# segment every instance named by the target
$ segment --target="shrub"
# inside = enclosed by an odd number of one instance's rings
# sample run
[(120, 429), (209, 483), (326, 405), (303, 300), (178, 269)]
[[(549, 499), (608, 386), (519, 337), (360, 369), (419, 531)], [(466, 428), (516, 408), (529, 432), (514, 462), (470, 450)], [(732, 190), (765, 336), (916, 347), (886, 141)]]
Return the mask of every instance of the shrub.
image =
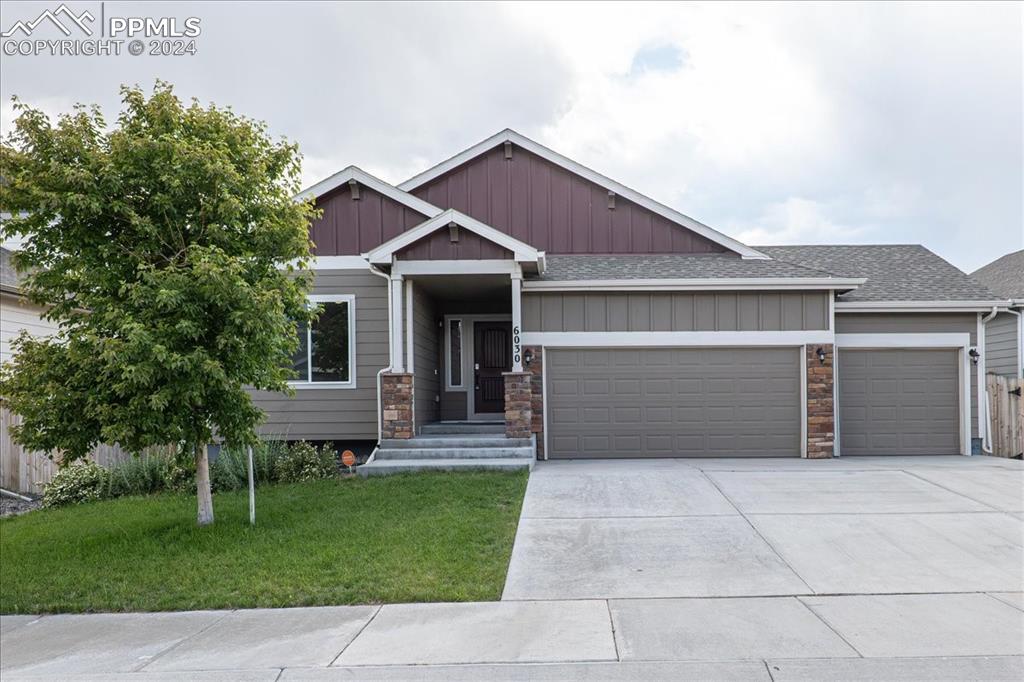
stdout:
[(277, 460), (275, 470), (277, 479), (283, 482), (299, 482), (327, 478), (337, 474), (336, 455), (333, 449), (325, 445), (318, 449), (306, 441), (299, 441), (291, 446), (284, 455)]
[(99, 500), (107, 493), (109, 472), (105, 469), (92, 461), (78, 461), (60, 469), (48, 484), (44, 486), (43, 507), (56, 507)]
[(170, 460), (166, 455), (158, 454), (146, 454), (117, 464), (109, 471), (109, 479), (108, 496), (113, 497), (118, 497), (130, 495), (147, 495), (162, 491), (165, 487), (170, 467)]

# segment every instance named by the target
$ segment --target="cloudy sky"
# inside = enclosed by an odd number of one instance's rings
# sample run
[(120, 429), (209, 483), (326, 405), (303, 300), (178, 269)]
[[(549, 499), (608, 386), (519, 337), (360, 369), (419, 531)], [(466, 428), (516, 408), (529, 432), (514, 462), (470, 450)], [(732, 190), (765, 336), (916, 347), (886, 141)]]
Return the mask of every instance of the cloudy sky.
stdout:
[[(310, 184), (351, 163), (396, 183), (507, 126), (747, 243), (922, 243), (968, 272), (1006, 252), (1024, 247), (1024, 159), (1022, 155), (1022, 8), (1020, 4), (610, 4), (539, 4), (148, 3), (105, 2), (104, 16), (200, 17), (196, 56), (3, 56), (0, 60), (0, 124), (6, 133), (11, 121), (10, 95), (55, 114), (78, 102), (100, 103), (113, 119), (121, 82), (149, 86), (158, 77), (174, 83), (180, 95), (215, 102), (268, 122), (273, 132), (298, 142), (305, 157), (304, 176)], [(2, 30), (60, 3), (2, 3)], [(101, 2), (68, 2), (70, 9), (100, 16)]]

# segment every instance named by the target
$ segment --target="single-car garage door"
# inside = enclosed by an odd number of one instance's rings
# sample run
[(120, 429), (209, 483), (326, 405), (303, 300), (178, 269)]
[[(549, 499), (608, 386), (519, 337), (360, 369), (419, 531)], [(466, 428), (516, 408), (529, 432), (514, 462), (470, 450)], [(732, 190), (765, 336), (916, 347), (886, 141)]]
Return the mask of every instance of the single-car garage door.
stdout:
[(840, 449), (842, 455), (861, 455), (960, 454), (960, 412), (958, 354), (957, 350), (933, 349), (901, 349), (847, 350), (839, 347), (837, 372)]
[(546, 357), (549, 458), (589, 458), (742, 456), (800, 456), (800, 353), (794, 348), (596, 348), (592, 349), (546, 349)]

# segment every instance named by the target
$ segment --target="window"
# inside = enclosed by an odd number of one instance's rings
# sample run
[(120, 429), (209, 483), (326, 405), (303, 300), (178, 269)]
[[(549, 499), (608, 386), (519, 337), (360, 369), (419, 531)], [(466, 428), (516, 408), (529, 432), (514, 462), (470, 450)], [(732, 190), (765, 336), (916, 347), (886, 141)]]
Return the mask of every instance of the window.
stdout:
[(463, 388), (463, 358), (462, 319), (447, 319), (446, 337), (447, 341), (447, 388)]
[(336, 296), (310, 296), (310, 303), (321, 307), (319, 317), (310, 325), (300, 323), (298, 327), (299, 347), (293, 357), (293, 368), (299, 376), (291, 383), (298, 387), (316, 387), (355, 388), (354, 295)]

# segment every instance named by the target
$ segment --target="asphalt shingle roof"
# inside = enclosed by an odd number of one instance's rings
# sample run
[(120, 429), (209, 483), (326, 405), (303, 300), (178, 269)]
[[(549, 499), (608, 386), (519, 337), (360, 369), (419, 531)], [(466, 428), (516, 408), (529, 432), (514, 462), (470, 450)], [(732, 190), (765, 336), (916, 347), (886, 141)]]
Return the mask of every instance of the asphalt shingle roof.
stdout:
[(746, 260), (734, 255), (691, 255), (658, 254), (654, 255), (547, 255), (545, 272), (533, 279), (553, 281), (718, 278), (819, 278), (831, 276), (829, 272), (799, 264), (777, 260)]
[(970, 276), (1001, 297), (1017, 299), (1024, 299), (1024, 250), (1020, 250), (1005, 255), (974, 272)]
[(867, 280), (862, 286), (839, 297), (844, 301), (955, 301), (994, 300), (1005, 296), (996, 294), (937, 255), (920, 245), (838, 245), (834, 246), (776, 246), (754, 247), (770, 256), (772, 260), (745, 260), (733, 255), (547, 255), (545, 272), (532, 279), (547, 281), (731, 278), (863, 278)]
[(993, 300), (1001, 297), (922, 245), (823, 245), (819, 246), (779, 246), (755, 247), (773, 258), (812, 267), (825, 269), (840, 277), (863, 277), (868, 280), (859, 288), (841, 295), (838, 300), (847, 301), (960, 301)]

